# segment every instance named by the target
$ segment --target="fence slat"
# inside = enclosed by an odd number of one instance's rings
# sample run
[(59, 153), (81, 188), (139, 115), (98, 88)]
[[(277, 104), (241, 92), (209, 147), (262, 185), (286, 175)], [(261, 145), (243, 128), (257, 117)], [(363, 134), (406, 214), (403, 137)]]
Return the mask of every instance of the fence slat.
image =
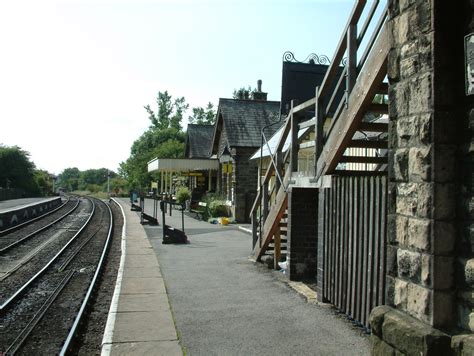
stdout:
[(323, 298), (364, 326), (369, 328), (369, 314), (373, 307), (383, 304), (385, 300), (385, 272), (386, 246), (387, 180), (386, 176), (348, 176), (344, 177), (332, 176), (331, 188), (325, 189), (323, 200), (321, 204), (320, 221), (326, 226), (320, 227), (320, 235), (323, 239), (323, 271), (324, 279), (322, 288)]

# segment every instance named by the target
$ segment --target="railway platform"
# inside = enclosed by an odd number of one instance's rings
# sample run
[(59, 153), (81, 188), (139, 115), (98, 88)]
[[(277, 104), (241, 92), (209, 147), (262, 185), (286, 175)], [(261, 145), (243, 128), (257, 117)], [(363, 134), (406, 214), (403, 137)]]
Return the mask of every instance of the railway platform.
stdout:
[(61, 197), (55, 196), (57, 197), (30, 198), (16, 199), (0, 201), (0, 231), (16, 228), (19, 225), (25, 223), (57, 208), (63, 203)]
[(128, 355), (132, 354), (151, 355), (182, 355), (183, 353), (180, 346), (168, 299), (164, 280), (161, 274), (160, 266), (137, 213), (130, 211), (130, 206), (125, 199), (116, 199), (123, 211), (124, 217), (124, 229), (122, 233), (122, 256), (115, 290), (102, 343), (102, 355)]
[[(162, 215), (160, 209), (158, 214), (159, 226), (140, 225), (140, 213), (132, 211), (128, 199), (117, 199), (124, 211), (126, 219), (125, 238), (125, 256), (119, 281), (103, 343), (102, 355), (133, 354), (141, 355), (224, 354), (351, 354), (364, 355), (370, 352), (368, 339), (363, 331), (343, 320), (329, 307), (317, 304), (300, 286), (288, 281), (282, 272), (272, 272), (265, 267), (250, 260), (251, 236), (239, 225), (213, 225), (184, 215), (184, 227), (190, 243), (182, 245), (162, 244)], [(181, 229), (182, 217), (178, 210), (173, 210), (172, 215), (166, 214), (166, 224)], [(145, 213), (152, 214), (153, 204), (145, 200)]]

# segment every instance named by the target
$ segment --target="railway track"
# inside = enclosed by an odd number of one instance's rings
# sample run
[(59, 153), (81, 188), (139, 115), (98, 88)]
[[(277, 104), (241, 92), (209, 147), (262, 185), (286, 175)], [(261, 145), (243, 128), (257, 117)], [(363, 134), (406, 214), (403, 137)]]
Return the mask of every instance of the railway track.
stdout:
[[(108, 204), (98, 200), (90, 200), (92, 208), (87, 219), (78, 230), (49, 261), (30, 278), (9, 293), (0, 306), (0, 316), (2, 321), (0, 327), (0, 345), (4, 345), (0, 351), (10, 355), (17, 354), (37, 354), (40, 349), (40, 354), (64, 354), (71, 350), (92, 297), (105, 261), (113, 230), (113, 214)], [(7, 278), (16, 279), (16, 273)], [(79, 209), (78, 213), (85, 210)]]

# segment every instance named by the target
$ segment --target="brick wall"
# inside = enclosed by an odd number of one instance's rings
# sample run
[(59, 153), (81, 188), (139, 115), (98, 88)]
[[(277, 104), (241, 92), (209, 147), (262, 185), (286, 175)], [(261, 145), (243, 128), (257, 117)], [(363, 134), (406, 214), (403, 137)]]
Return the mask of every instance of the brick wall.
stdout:
[(317, 269), (317, 229), (318, 207), (318, 196), (317, 189), (311, 188), (300, 188), (292, 187), (288, 194), (288, 216), (287, 249), (288, 275), (291, 280), (297, 280), (306, 277), (316, 277)]

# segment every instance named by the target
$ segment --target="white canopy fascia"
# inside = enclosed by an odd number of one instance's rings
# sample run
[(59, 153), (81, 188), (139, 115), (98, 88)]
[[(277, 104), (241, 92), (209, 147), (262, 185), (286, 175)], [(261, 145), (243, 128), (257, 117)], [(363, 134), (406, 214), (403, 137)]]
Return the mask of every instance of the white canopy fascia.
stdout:
[(217, 170), (219, 164), (217, 159), (188, 159), (186, 158), (180, 159), (179, 158), (175, 159), (165, 158), (163, 159), (156, 158), (148, 162), (148, 172), (158, 171), (159, 172), (183, 172), (201, 170)]

